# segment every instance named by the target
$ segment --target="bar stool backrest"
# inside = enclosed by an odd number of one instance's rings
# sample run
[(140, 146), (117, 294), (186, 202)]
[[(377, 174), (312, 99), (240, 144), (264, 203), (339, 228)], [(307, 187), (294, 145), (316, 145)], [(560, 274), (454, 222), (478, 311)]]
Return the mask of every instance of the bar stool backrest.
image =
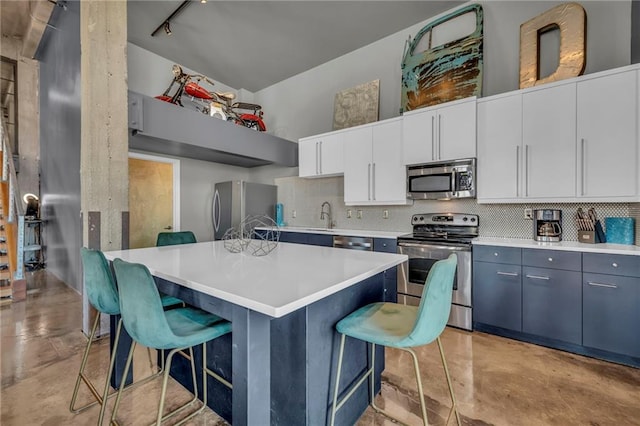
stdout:
[(83, 247), (81, 250), (81, 255), (83, 266), (83, 276), (85, 289), (89, 302), (100, 312), (111, 315), (116, 315), (120, 313), (119, 299), (114, 278), (108, 263), (102, 252), (98, 250), (87, 249)]
[(113, 265), (118, 283), (118, 289), (120, 300), (120, 310), (125, 328), (132, 338), (144, 346), (157, 349), (167, 349), (177, 347), (173, 341), (175, 336), (168, 324), (163, 308), (159, 292), (152, 276), (145, 265), (126, 262), (121, 259), (114, 259)]
[(197, 241), (195, 236), (192, 231), (181, 231), (179, 232), (162, 232), (158, 234), (157, 239), (156, 246), (163, 246), (183, 244), (196, 243)]
[(418, 310), (417, 320), (412, 331), (406, 338), (407, 342), (407, 346), (413, 347), (428, 344), (437, 338), (442, 332), (448, 321), (451, 307), (453, 287), (457, 263), (457, 255), (451, 254), (448, 258), (437, 262), (432, 266), (426, 279), (421, 301)]

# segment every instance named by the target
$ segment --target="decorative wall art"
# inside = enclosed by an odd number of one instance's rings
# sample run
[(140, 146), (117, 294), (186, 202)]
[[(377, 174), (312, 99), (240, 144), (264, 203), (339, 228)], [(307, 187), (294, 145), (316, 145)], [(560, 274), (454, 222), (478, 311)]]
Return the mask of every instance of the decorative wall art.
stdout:
[(374, 80), (336, 93), (334, 104), (334, 109), (333, 130), (338, 130), (368, 123), (378, 121), (379, 99), (379, 80)]
[[(401, 112), (473, 96), (480, 96), (482, 91), (483, 59), (483, 10), (481, 5), (471, 4), (432, 22), (419, 31), (412, 42), (410, 37), (406, 44), (402, 65)], [(433, 46), (434, 32), (446, 26), (448, 31), (460, 21), (475, 18), (475, 25), (471, 33)], [(446, 40), (446, 31), (442, 31), (437, 34)]]
[[(586, 62), (586, 13), (583, 7), (577, 3), (565, 3), (552, 8), (538, 16), (520, 25), (520, 88), (526, 88), (578, 76), (583, 74)], [(540, 36), (546, 32), (558, 30), (560, 36), (558, 66), (554, 72), (545, 78), (540, 79)]]

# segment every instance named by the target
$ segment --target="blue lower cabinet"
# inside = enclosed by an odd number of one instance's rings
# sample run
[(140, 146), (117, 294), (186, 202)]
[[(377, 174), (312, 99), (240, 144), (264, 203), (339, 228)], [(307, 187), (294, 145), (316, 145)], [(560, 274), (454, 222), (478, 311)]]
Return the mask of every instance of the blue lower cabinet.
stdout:
[(583, 346), (640, 358), (640, 278), (590, 273), (584, 273), (582, 285), (583, 295)]
[(523, 332), (546, 338), (558, 340), (579, 345), (582, 344), (582, 276), (581, 272), (541, 268), (523, 267), (523, 295), (522, 299), (523, 309)]
[(397, 239), (378, 238), (374, 238), (374, 252), (378, 252), (397, 253)]
[(479, 262), (473, 262), (473, 322), (502, 328), (515, 331), (522, 331), (522, 294), (521, 269), (520, 265)]
[[(385, 294), (384, 301), (387, 302), (397, 303), (397, 267), (393, 267), (385, 272), (384, 285), (384, 290)], [(378, 238), (374, 238), (373, 244), (373, 248), (375, 252), (397, 253), (397, 239)]]
[(333, 247), (333, 235), (317, 234), (308, 234), (307, 244), (319, 246), (329, 247)]
[(333, 237), (330, 235), (322, 234), (318, 234), (295, 232), (285, 232), (281, 231), (279, 240), (280, 242), (293, 243), (312, 245), (321, 246), (331, 247), (333, 244)]

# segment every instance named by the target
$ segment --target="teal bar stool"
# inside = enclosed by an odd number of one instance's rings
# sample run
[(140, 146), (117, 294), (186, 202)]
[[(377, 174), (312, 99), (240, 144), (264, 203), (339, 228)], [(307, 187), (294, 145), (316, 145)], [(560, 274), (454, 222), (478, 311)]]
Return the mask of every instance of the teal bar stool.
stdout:
[[(120, 259), (115, 259), (113, 265), (118, 283), (118, 290), (120, 298), (120, 309), (125, 329), (134, 341), (130, 349), (123, 374), (124, 379), (127, 375), (131, 364), (136, 343), (160, 350), (170, 350), (164, 372), (161, 395), (157, 416), (156, 426), (184, 409), (199, 399), (194, 356), (192, 346), (202, 345), (202, 375), (203, 401), (200, 407), (174, 425), (180, 425), (205, 410), (207, 398), (207, 374), (212, 376), (231, 388), (231, 384), (207, 368), (207, 360), (206, 343), (212, 340), (231, 332), (231, 323), (217, 316), (195, 308), (187, 307), (163, 311), (160, 296), (152, 275), (144, 265), (125, 262)], [(163, 416), (164, 403), (169, 373), (174, 355), (189, 348), (189, 358), (191, 363), (194, 392), (194, 398), (180, 407)], [(111, 418), (112, 423), (116, 422), (117, 412), (125, 382), (121, 382)]]
[(196, 243), (197, 241), (195, 236), (193, 232), (189, 231), (183, 231), (179, 232), (162, 232), (158, 234), (157, 239), (156, 246), (163, 246), (183, 244)]
[[(447, 381), (452, 402), (446, 424), (448, 424), (451, 417), (451, 412), (455, 412), (457, 422), (460, 426), (460, 419), (444, 354), (439, 336), (446, 326), (450, 312), (453, 287), (457, 263), (457, 256), (453, 254), (446, 259), (436, 262), (431, 268), (427, 277), (419, 307), (390, 303), (374, 303), (363, 307), (350, 314), (337, 323), (336, 328), (341, 335), (341, 339), (331, 416), (331, 426), (335, 423), (336, 412), (365, 380), (369, 377), (370, 389), (370, 404), (375, 411), (395, 420), (400, 421), (375, 405), (374, 394), (375, 344), (395, 348), (409, 352), (413, 359), (424, 425), (428, 425), (427, 414), (417, 356), (413, 348), (437, 341)], [(338, 397), (341, 369), (346, 336), (361, 340), (371, 344), (371, 366), (339, 402)]]
[[(92, 250), (82, 247), (81, 256), (83, 267), (83, 275), (85, 288), (89, 302), (98, 312), (110, 315), (120, 315), (119, 299), (114, 278), (108, 263), (102, 252), (98, 250)], [(120, 336), (122, 324), (122, 319), (119, 320), (115, 336), (110, 365), (102, 395), (98, 392), (94, 385), (85, 374), (85, 369), (90, 351), (100, 320), (99, 313), (95, 319), (84, 352), (74, 389), (70, 405), (70, 411), (77, 414), (96, 404), (100, 403), (101, 407), (98, 424), (102, 424), (106, 406), (105, 400), (114, 395), (115, 392), (108, 394), (109, 380), (113, 371), (115, 360), (115, 356)], [(75, 406), (81, 381), (85, 383), (96, 400), (77, 409)], [(163, 295), (161, 299), (162, 306), (169, 307), (183, 303), (179, 298)], [(160, 371), (131, 385), (139, 384), (159, 375), (162, 371), (160, 367)]]

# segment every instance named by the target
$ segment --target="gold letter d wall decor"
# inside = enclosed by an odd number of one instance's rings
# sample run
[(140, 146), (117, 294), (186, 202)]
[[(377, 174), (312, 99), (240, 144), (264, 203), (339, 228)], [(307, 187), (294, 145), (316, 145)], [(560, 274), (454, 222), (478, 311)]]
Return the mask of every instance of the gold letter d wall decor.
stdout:
[[(520, 27), (520, 88), (525, 88), (582, 75), (585, 67), (586, 49), (586, 14), (582, 6), (576, 3), (566, 3), (557, 6), (524, 23)], [(560, 40), (558, 67), (552, 74), (539, 80), (539, 62), (540, 58), (539, 43), (541, 34), (555, 29), (559, 30)]]

